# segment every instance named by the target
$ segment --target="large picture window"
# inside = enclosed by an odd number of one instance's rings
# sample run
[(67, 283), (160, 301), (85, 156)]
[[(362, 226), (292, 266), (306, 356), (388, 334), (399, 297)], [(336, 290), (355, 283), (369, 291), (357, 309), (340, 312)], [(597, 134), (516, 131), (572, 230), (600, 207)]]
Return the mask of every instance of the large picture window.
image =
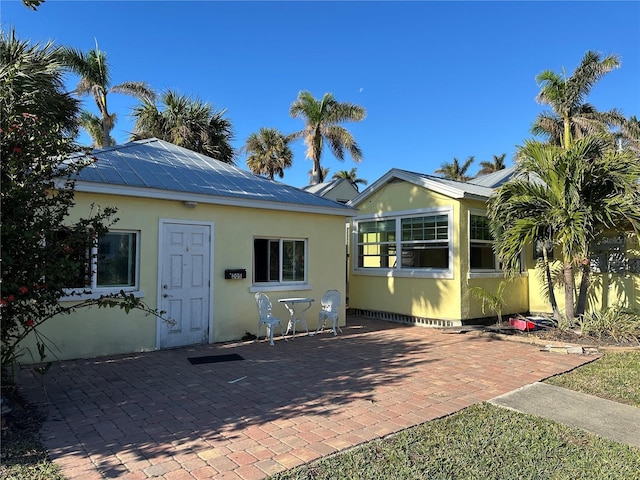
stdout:
[(306, 240), (296, 239), (284, 239), (256, 238), (254, 241), (254, 283), (304, 283), (306, 279), (307, 266), (306, 261), (307, 256), (306, 251)]
[(448, 213), (405, 215), (392, 218), (369, 220), (364, 219), (357, 222), (356, 251), (357, 258), (356, 269), (393, 269), (397, 271), (411, 271), (415, 270), (434, 271), (446, 271), (450, 269), (450, 218)]
[(490, 231), (489, 222), (487, 216), (471, 214), (469, 218), (470, 244), (469, 250), (470, 262), (470, 270), (477, 271), (499, 270), (500, 267), (493, 249), (494, 241)]

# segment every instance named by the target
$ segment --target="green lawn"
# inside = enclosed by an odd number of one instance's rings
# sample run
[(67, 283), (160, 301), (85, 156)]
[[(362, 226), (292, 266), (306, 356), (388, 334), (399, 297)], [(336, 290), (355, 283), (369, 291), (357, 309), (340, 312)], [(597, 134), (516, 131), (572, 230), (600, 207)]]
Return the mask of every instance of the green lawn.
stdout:
[(640, 350), (631, 352), (623, 352), (612, 354), (606, 354), (598, 360), (563, 375), (549, 379), (548, 383), (619, 402), (640, 408)]
[(448, 479), (628, 479), (636, 478), (640, 468), (640, 450), (602, 439), (584, 432), (531, 416), (521, 414), (485, 403), (471, 407), (452, 416), (415, 427), (383, 440), (375, 441), (341, 454), (270, 477), (274, 480), (385, 479)]

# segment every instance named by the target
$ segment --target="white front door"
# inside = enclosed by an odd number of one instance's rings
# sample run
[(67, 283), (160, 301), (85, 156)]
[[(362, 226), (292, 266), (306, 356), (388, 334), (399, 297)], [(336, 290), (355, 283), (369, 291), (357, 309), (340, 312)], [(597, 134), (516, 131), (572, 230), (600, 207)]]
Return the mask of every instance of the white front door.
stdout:
[(211, 241), (212, 225), (162, 221), (160, 228), (159, 268), (160, 272), (160, 309), (166, 312), (163, 316), (171, 322), (159, 320), (158, 345), (160, 349), (203, 343), (207, 343), (209, 338), (209, 321), (211, 309), (211, 296), (210, 277), (212, 248)]

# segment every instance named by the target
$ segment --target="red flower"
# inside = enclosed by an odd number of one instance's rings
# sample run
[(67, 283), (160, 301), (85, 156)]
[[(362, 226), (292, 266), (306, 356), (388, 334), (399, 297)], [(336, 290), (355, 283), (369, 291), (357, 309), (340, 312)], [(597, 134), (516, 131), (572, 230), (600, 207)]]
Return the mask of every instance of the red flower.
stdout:
[(10, 295), (7, 297), (7, 301), (10, 302), (14, 301), (14, 297), (15, 299), (14, 295), (10, 294), (12, 295)]
[(27, 293), (28, 293), (28, 288), (24, 286), (21, 286), (19, 289), (19, 293), (23, 295)]
[(7, 304), (7, 300), (4, 298), (0, 298), (0, 305), (5, 305)]
[(32, 319), (28, 319), (26, 322), (26, 326), (29, 327), (33, 327), (34, 325), (34, 321)]
[(14, 153), (21, 153), (22, 151), (20, 147), (14, 147), (13, 150)]

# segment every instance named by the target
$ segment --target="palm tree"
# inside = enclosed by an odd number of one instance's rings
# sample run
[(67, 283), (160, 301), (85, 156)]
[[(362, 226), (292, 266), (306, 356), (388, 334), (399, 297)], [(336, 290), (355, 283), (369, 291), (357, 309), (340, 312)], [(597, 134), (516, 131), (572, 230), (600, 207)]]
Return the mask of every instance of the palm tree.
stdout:
[(253, 133), (249, 136), (243, 149), (249, 155), (246, 161), (247, 165), (252, 172), (259, 175), (266, 175), (269, 179), (273, 180), (276, 174), (282, 179), (284, 175), (284, 169), (292, 167), (293, 154), (288, 145), (290, 139), (275, 128), (266, 128), (262, 127), (257, 133)]
[(36, 115), (43, 125), (60, 125), (64, 135), (73, 137), (77, 129), (77, 115), (79, 107), (79, 101), (65, 91), (63, 64), (60, 59), (61, 48), (50, 42), (43, 44), (19, 40), (16, 36), (15, 29), (0, 34), (0, 82), (2, 86), (0, 93), (0, 118), (6, 119), (23, 115)]
[(350, 171), (343, 170), (336, 173), (331, 178), (335, 180), (344, 178), (348, 180), (354, 186), (357, 191), (359, 191), (358, 184), (367, 185), (368, 181), (365, 179), (357, 177), (357, 168), (353, 167)]
[[(328, 176), (330, 171), (330, 167), (321, 167), (319, 177), (323, 179), (323, 182)], [(319, 176), (314, 173), (313, 169), (312, 169), (308, 171), (308, 173), (310, 181), (310, 185), (316, 184), (315, 179)]]
[(294, 118), (302, 118), (306, 124), (303, 129), (290, 135), (295, 139), (302, 137), (307, 148), (306, 156), (313, 161), (311, 184), (324, 182), (324, 176), (320, 162), (323, 151), (324, 143), (327, 142), (332, 153), (338, 160), (343, 161), (345, 150), (349, 152), (352, 159), (356, 162), (362, 161), (362, 153), (351, 133), (339, 124), (349, 121), (362, 121), (366, 115), (366, 110), (362, 107), (354, 104), (338, 102), (331, 93), (325, 93), (321, 100), (315, 99), (309, 91), (301, 91), (290, 107), (290, 115)]
[(640, 122), (635, 116), (631, 116), (621, 127), (621, 131), (618, 140), (620, 145), (625, 146), (633, 151), (640, 156)]
[(541, 87), (537, 100), (540, 104), (551, 106), (552, 112), (544, 112), (538, 116), (532, 130), (533, 134), (546, 136), (551, 143), (569, 148), (573, 141), (586, 135), (607, 132), (611, 126), (621, 126), (625, 120), (621, 113), (615, 109), (604, 112), (600, 112), (591, 105), (584, 102), (594, 85), (604, 76), (615, 68), (620, 66), (619, 56), (611, 55), (603, 57), (598, 53), (589, 50), (584, 56), (580, 64), (571, 76), (566, 77), (549, 70), (544, 71), (537, 76), (536, 80)]
[[(603, 77), (621, 64), (618, 55), (610, 55), (603, 57), (594, 51), (587, 51), (572, 75), (567, 77), (548, 70), (538, 75), (536, 79), (541, 88), (537, 98), (539, 103), (550, 106), (552, 110), (539, 115), (532, 129), (532, 133), (542, 135), (548, 138), (549, 143), (562, 146), (567, 150), (576, 139), (595, 134), (632, 149), (639, 144), (633, 140), (633, 120), (627, 121), (619, 110), (615, 109), (600, 113), (593, 105), (584, 102), (586, 98), (595, 84)], [(582, 273), (579, 299), (577, 309), (579, 315), (583, 314), (586, 304), (586, 295), (590, 278), (590, 270), (586, 258), (579, 263)], [(612, 127), (619, 127), (620, 131), (613, 133)]]
[[(565, 316), (570, 322), (574, 316), (574, 266), (589, 257), (589, 244), (606, 230), (618, 231), (630, 226), (638, 233), (640, 226), (640, 165), (629, 151), (618, 151), (605, 139), (595, 136), (587, 136), (572, 143), (568, 149), (555, 145), (529, 140), (519, 149), (515, 177), (499, 187), (488, 203), (488, 211), (498, 254), (508, 272), (517, 271), (521, 251), (538, 238), (548, 238), (561, 249), (565, 292)], [(547, 285), (551, 293), (554, 287)]]
[[(126, 82), (111, 86), (111, 75), (105, 52), (99, 50), (97, 46), (86, 53), (72, 48), (65, 48), (62, 55), (63, 60), (67, 68), (80, 76), (80, 80), (75, 90), (78, 96), (93, 95), (99, 111), (101, 126), (101, 135), (92, 137), (95, 146), (102, 147), (114, 144), (110, 134), (116, 122), (116, 113), (109, 113), (107, 99), (108, 93), (119, 93), (129, 95), (141, 99), (155, 99), (155, 94), (145, 82)], [(86, 123), (89, 135), (97, 135), (95, 128), (95, 122)], [(91, 118), (85, 115), (85, 119)]]
[(46, 1), (44, 0), (22, 0), (23, 5), (27, 8), (36, 11), (39, 6)]
[(506, 153), (499, 155), (493, 155), (493, 161), (481, 161), (480, 164), (481, 168), (478, 173), (478, 175), (484, 175), (496, 172), (505, 169), (506, 167), (505, 161)]
[(225, 163), (234, 164), (236, 153), (231, 144), (233, 140), (233, 128), (231, 122), (224, 117), (226, 110), (214, 110), (210, 104), (180, 94), (172, 90), (168, 90), (161, 95), (160, 101), (163, 109), (159, 109), (154, 99), (144, 98), (140, 105), (134, 108), (132, 114), (136, 120), (131, 140), (137, 140), (155, 137), (211, 157)]
[(465, 163), (461, 165), (458, 159), (454, 157), (453, 162), (449, 163), (446, 162), (442, 164), (440, 168), (435, 171), (436, 174), (441, 174), (445, 179), (455, 180), (463, 182), (467, 182), (472, 178), (466, 174), (469, 168), (475, 160), (474, 156), (469, 156)]

